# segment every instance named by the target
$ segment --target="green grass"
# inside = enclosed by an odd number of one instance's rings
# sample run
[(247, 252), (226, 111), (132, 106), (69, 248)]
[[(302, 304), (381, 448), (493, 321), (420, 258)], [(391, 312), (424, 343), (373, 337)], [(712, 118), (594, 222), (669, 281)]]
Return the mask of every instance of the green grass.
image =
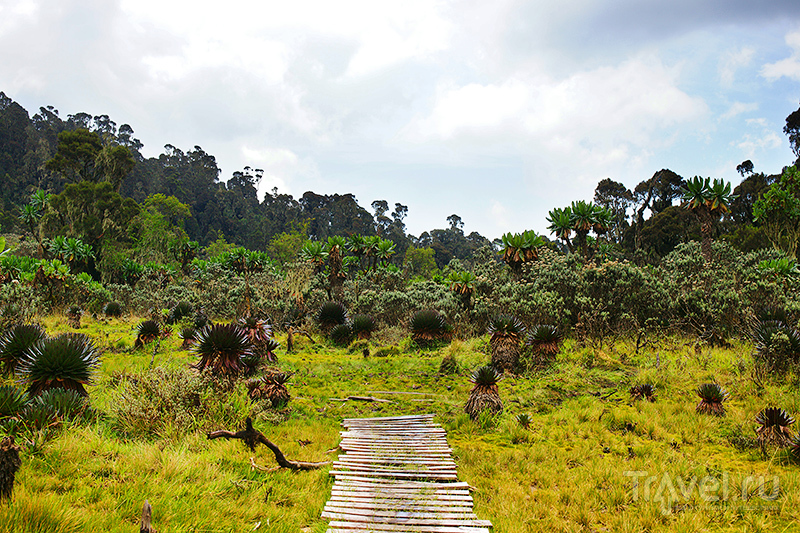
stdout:
[[(91, 425), (66, 427), (39, 447), (24, 446), (22, 467), (17, 476), (13, 501), (0, 505), (0, 532), (127, 532), (135, 530), (145, 498), (153, 505), (153, 524), (160, 532), (221, 532), (260, 531), (324, 533), (328, 524), (319, 518), (332, 486), (327, 469), (305, 472), (251, 470), (250, 457), (260, 466), (274, 467), (274, 458), (264, 446), (252, 453), (239, 441), (207, 440), (206, 431), (238, 428), (246, 416), (291, 459), (314, 461), (334, 460), (342, 418), (430, 413), (446, 428), (459, 468), (459, 478), (474, 487), (476, 514), (492, 521), (497, 533), (536, 531), (790, 531), (800, 519), (800, 471), (786, 450), (771, 450), (765, 457), (754, 443), (754, 416), (767, 405), (778, 405), (796, 416), (800, 410), (796, 375), (777, 379), (760, 388), (749, 378), (750, 347), (741, 343), (728, 350), (705, 348), (699, 357), (684, 339), (667, 338), (637, 355), (624, 341), (593, 349), (567, 342), (553, 367), (525, 375), (505, 378), (498, 385), (506, 408), (500, 416), (471, 421), (462, 409), (471, 388), (468, 377), (471, 370), (489, 361), (487, 337), (455, 342), (437, 350), (416, 350), (406, 339), (396, 355), (367, 357), (298, 336), (294, 355), (278, 350), (280, 368), (296, 372), (288, 384), (293, 400), (281, 410), (250, 402), (241, 384), (229, 392), (205, 392), (186, 429), (166, 420), (154, 434), (123, 434), (114, 420), (127, 382), (149, 368), (184, 369), (194, 361), (174, 332), (153, 356), (154, 343), (132, 352), (136, 318), (95, 321), (86, 315), (81, 331), (92, 336), (104, 352), (97, 384), (89, 388), (92, 405), (107, 415)], [(715, 380), (731, 394), (725, 418), (696, 415), (696, 385)], [(630, 402), (628, 388), (645, 381), (657, 386), (658, 402)], [(441, 377), (437, 371), (445, 351), (455, 355), (460, 373)], [(64, 317), (50, 317), (43, 321), (49, 335), (71, 330)], [(332, 399), (372, 395), (395, 403), (340, 402)], [(762, 500), (758, 488), (769, 495), (775, 475), (781, 488), (775, 501)], [(521, 428), (514, 417), (522, 412), (530, 415), (530, 429)], [(383, 394), (374, 391), (399, 391), (417, 394)], [(634, 478), (640, 481), (635, 497)]]

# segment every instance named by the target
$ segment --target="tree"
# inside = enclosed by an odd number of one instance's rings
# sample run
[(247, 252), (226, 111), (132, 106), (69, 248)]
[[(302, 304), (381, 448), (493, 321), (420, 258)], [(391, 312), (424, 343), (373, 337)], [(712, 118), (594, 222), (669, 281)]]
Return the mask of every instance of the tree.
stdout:
[(623, 232), (627, 226), (627, 211), (633, 201), (633, 193), (621, 183), (620, 183), (607, 178), (599, 182), (595, 190), (594, 199), (595, 204), (604, 208), (610, 212), (612, 217), (611, 223), (607, 234), (610, 241), (621, 245)]
[(114, 190), (118, 192), (121, 188), (124, 178), (129, 174), (136, 164), (136, 162), (128, 148), (120, 145), (110, 145), (103, 148), (97, 155), (95, 163), (99, 173), (103, 176), (105, 180), (111, 183)]
[(636, 229), (634, 246), (637, 250), (641, 245), (641, 231), (644, 225), (644, 211), (649, 209), (654, 216), (672, 205), (673, 200), (680, 197), (684, 179), (669, 169), (662, 169), (654, 174), (650, 179), (639, 183), (633, 191), (634, 201), (638, 206), (635, 212), (635, 221)]
[(550, 223), (547, 229), (558, 238), (564, 240), (569, 252), (573, 254), (574, 250), (570, 237), (572, 232), (571, 207), (564, 208), (556, 208), (550, 211), (546, 220)]
[(797, 159), (796, 166), (800, 160), (800, 108), (799, 108), (788, 116), (787, 116), (783, 130), (784, 133), (788, 136), (791, 148)]
[(797, 246), (800, 239), (800, 172), (797, 167), (793, 166), (785, 169), (779, 181), (771, 185), (767, 192), (754, 204), (753, 211), (754, 221), (760, 225), (774, 248), (782, 251), (791, 258), (796, 258)]
[(746, 160), (739, 164), (736, 168), (737, 172), (743, 177), (746, 175), (752, 174), (754, 171), (754, 166), (751, 160)]
[(723, 214), (728, 213), (730, 203), (734, 198), (731, 192), (731, 184), (722, 180), (714, 179), (712, 184), (710, 178), (702, 178), (696, 176), (687, 182), (682, 194), (683, 206), (695, 214), (700, 224), (702, 239), (701, 248), (703, 256), (706, 262), (711, 262), (713, 258), (712, 254), (713, 226)]
[(99, 136), (87, 129), (80, 128), (73, 131), (64, 131), (58, 134), (58, 144), (56, 152), (53, 158), (46, 162), (45, 166), (47, 170), (58, 172), (74, 183), (85, 180), (92, 181), (97, 181), (96, 168), (97, 157), (103, 147)]

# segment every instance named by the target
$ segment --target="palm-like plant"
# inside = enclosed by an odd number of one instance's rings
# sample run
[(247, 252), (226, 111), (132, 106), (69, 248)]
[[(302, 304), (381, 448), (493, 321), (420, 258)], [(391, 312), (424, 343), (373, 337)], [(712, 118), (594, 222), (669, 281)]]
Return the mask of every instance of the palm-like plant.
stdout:
[(570, 209), (571, 212), (570, 216), (571, 228), (575, 231), (579, 249), (585, 260), (588, 256), (587, 238), (589, 233), (598, 222), (596, 218), (596, 213), (594, 204), (582, 200), (572, 202)]
[(436, 343), (448, 339), (450, 334), (450, 329), (443, 316), (434, 310), (426, 309), (417, 312), (411, 317), (410, 327), (413, 341), (420, 346), (425, 347)]
[(526, 413), (519, 413), (515, 418), (517, 422), (523, 429), (528, 430), (532, 421), (530, 416)]
[(716, 416), (725, 416), (725, 409), (723, 403), (729, 396), (727, 392), (717, 383), (706, 383), (699, 386), (696, 390), (697, 394), (701, 399), (696, 408), (697, 413), (708, 414)]
[(28, 395), (36, 396), (49, 389), (58, 388), (73, 390), (84, 397), (88, 395), (84, 386), (90, 384), (95, 370), (99, 367), (100, 361), (99, 353), (93, 341), (87, 335), (70, 333), (42, 339), (27, 351), (20, 362), (18, 369), (24, 383), (28, 384)]
[(236, 324), (230, 323), (228, 324), (216, 324), (202, 329), (198, 334), (192, 351), (199, 359), (195, 366), (201, 371), (209, 370), (213, 375), (232, 376), (241, 373), (245, 368), (243, 358), (249, 356), (253, 350), (253, 346), (244, 330)]
[(531, 328), (527, 339), (527, 343), (530, 348), (533, 355), (535, 364), (545, 364), (553, 361), (560, 350), (563, 340), (563, 336), (555, 325), (538, 324)]
[(188, 349), (195, 343), (197, 334), (197, 329), (192, 327), (188, 327), (181, 330), (178, 335), (182, 340), (181, 349), (186, 350)]
[(796, 421), (785, 410), (775, 407), (767, 407), (757, 415), (755, 420), (758, 425), (755, 429), (759, 443), (763, 449), (768, 445), (774, 445), (778, 447), (785, 447), (791, 445), (792, 439), (791, 430), (788, 428)]
[(520, 351), (520, 344), (522, 336), (525, 332), (525, 328), (522, 324), (516, 317), (509, 315), (502, 315), (493, 318), (490, 322), (488, 328), (492, 357), (492, 366), (502, 372), (513, 372), (517, 370), (519, 365)]
[(380, 239), (377, 244), (375, 248), (375, 255), (377, 259), (383, 264), (387, 264), (391, 257), (395, 252), (396, 248), (396, 244), (392, 241), (387, 239)]
[(634, 385), (630, 390), (631, 399), (635, 401), (637, 400), (644, 399), (650, 402), (655, 402), (657, 396), (655, 387), (651, 384), (647, 383), (643, 384)]
[(268, 321), (249, 316), (240, 318), (237, 323), (245, 332), (257, 351), (272, 337), (272, 329)]
[(376, 322), (372, 316), (364, 314), (356, 314), (351, 321), (351, 327), (353, 335), (360, 340), (367, 340), (371, 338), (372, 332), (376, 330), (377, 328)]
[(41, 326), (34, 324), (18, 324), (7, 330), (0, 338), (0, 363), (2, 363), (4, 373), (9, 374), (14, 372), (26, 351), (47, 335)]
[(532, 230), (527, 230), (522, 233), (506, 233), (501, 238), (502, 245), (503, 259), (511, 268), (515, 273), (519, 273), (522, 263), (538, 260), (538, 249), (544, 245), (544, 240)]
[(472, 420), (476, 420), (483, 411), (488, 411), (494, 414), (501, 412), (503, 408), (497, 384), (503, 377), (491, 366), (482, 366), (475, 370), (472, 374), (469, 380), (474, 386), (470, 393), (468, 400), (465, 406), (465, 412), (469, 415)]
[(344, 324), (347, 320), (347, 312), (343, 304), (336, 302), (324, 302), (317, 313), (317, 322), (321, 330), (327, 333), (336, 325)]
[(302, 261), (310, 263), (314, 266), (316, 273), (320, 272), (324, 269), (325, 263), (328, 257), (328, 253), (323, 243), (316, 241), (308, 241), (303, 244), (299, 254)]
[(571, 210), (568, 206), (567, 208), (556, 208), (550, 211), (546, 219), (549, 223), (548, 230), (558, 238), (564, 241), (570, 253), (574, 251), (570, 238), (572, 231)]
[(721, 216), (729, 211), (730, 204), (736, 197), (731, 194), (731, 184), (722, 180), (706, 178), (696, 176), (686, 182), (686, 186), (682, 190), (682, 199), (684, 207), (692, 211), (696, 216), (700, 224), (702, 239), (701, 248), (704, 259), (708, 262), (712, 261), (712, 236), (713, 225)]
[(134, 344), (134, 348), (139, 348), (147, 344), (156, 340), (162, 336), (162, 329), (158, 322), (154, 320), (144, 320), (136, 328), (137, 336)]
[(462, 271), (460, 272), (451, 272), (448, 276), (447, 280), (449, 284), (450, 289), (461, 297), (464, 307), (469, 309), (471, 306), (471, 297), (475, 288), (476, 276), (472, 273), (468, 271)]

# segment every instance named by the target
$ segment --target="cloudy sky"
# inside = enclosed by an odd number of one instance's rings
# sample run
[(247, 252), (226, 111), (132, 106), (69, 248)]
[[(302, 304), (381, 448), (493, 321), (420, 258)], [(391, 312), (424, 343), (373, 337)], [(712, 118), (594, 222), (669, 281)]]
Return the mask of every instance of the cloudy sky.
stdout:
[(107, 114), (118, 124), (129, 123), (145, 146), (145, 156), (157, 156), (168, 143), (187, 151), (197, 144), (216, 157), (224, 180), (247, 165), (265, 170), (261, 191), (275, 188), (298, 197), (308, 190), (326, 194), (352, 192), (365, 209), (377, 198), (409, 206), (407, 225), (411, 234), (447, 226), (446, 216), (459, 214), (467, 232), (476, 231), (490, 238), (530, 228), (545, 233), (547, 211), (575, 200), (591, 200), (597, 182), (608, 177), (631, 187), (666, 167), (685, 177), (700, 175), (740, 182), (735, 166), (750, 158), (759, 172), (775, 173), (794, 159), (782, 129), (786, 116), (800, 106), (800, 3), (796, 0), (558, 0), (437, 1), (433, 0), (226, 0), (221, 2), (158, 0), (0, 0), (0, 89), (33, 114), (40, 106), (55, 105), (63, 118), (74, 113)]

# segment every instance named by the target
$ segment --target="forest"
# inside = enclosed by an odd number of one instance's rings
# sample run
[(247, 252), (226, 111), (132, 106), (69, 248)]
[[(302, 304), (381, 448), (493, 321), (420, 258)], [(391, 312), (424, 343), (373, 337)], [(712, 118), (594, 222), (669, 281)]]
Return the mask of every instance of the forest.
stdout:
[[(491, 520), (496, 531), (668, 531), (785, 529), (798, 520), (800, 437), (793, 434), (800, 378), (800, 273), (796, 261), (800, 222), (800, 108), (787, 116), (784, 132), (797, 160), (768, 176), (746, 159), (737, 168), (741, 183), (659, 170), (632, 189), (609, 178), (599, 181), (593, 198), (553, 207), (546, 217), (549, 235), (514, 227), (493, 242), (477, 233), (464, 234), (462, 218), (453, 213), (444, 228), (409, 236), (403, 221), (412, 207), (377, 199), (364, 209), (353, 194), (256, 194), (262, 170), (246, 167), (224, 180), (213, 156), (197, 146), (187, 152), (168, 144), (157, 158), (144, 158), (131, 126), (81, 112), (62, 119), (53, 107), (42, 107), (34, 116), (0, 92), (0, 291), (0, 532), (134, 531), (146, 499), (158, 531), (328, 531), (321, 514), (332, 483), (325, 470), (337, 448), (341, 418), (432, 413), (445, 428), (462, 476), (469, 481), (477, 515)], [(246, 421), (282, 448), (274, 469), (269, 451), (216, 437), (242, 428)], [(631, 477), (670, 482), (670, 495), (635, 492)], [(294, 469), (286, 457), (313, 462), (314, 469)], [(733, 478), (735, 498), (718, 481)], [(698, 479), (716, 486), (697, 491)], [(776, 478), (777, 493), (766, 485)]]

